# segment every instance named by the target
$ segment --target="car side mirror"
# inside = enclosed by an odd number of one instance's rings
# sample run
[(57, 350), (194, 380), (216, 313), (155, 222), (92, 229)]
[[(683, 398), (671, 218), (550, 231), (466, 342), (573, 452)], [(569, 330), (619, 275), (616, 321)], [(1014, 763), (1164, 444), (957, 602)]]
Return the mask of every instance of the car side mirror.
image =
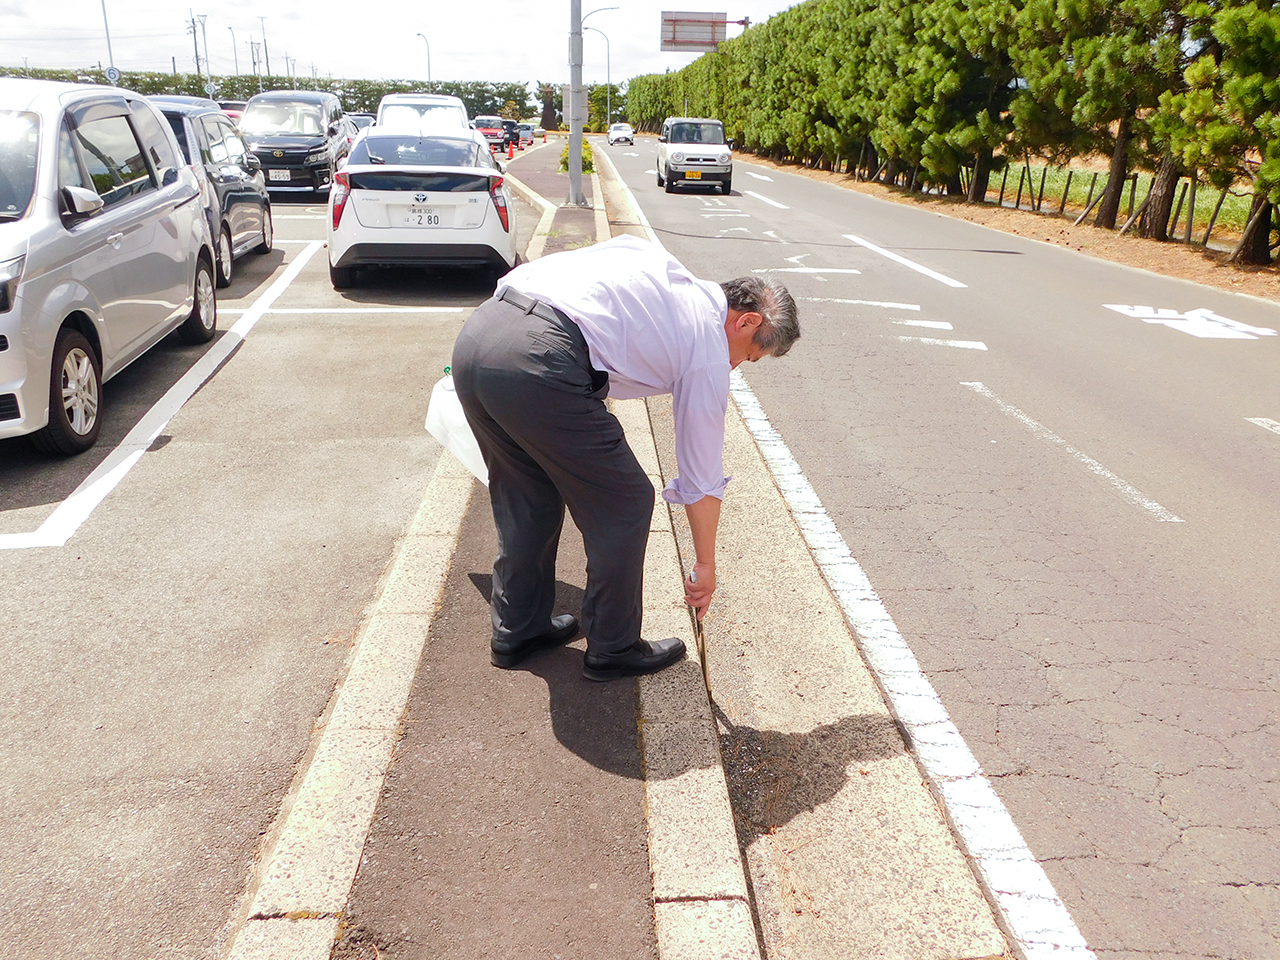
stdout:
[(246, 165), (251, 172), (256, 174), (262, 170), (261, 162), (256, 155), (250, 153), (245, 155), (245, 161)]
[(336, 135), (338, 131), (338, 123), (331, 123), (327, 129), (327, 133), (330, 138)]
[(72, 186), (66, 186), (61, 189), (62, 200), (68, 217), (74, 220), (80, 220), (89, 218), (95, 215), (103, 209), (105, 203), (100, 196), (93, 191), (82, 187)]
[(664, 136), (660, 136), (659, 135), (658, 142), (662, 143), (666, 143), (668, 139)]
[(506, 173), (506, 166), (502, 161), (495, 160), (497, 168), (500, 173)]
[(736, 149), (734, 140), (731, 139), (726, 140), (726, 145), (731, 152)]
[(177, 169), (169, 167), (164, 169), (162, 180), (162, 187), (168, 187), (178, 182), (179, 177)]

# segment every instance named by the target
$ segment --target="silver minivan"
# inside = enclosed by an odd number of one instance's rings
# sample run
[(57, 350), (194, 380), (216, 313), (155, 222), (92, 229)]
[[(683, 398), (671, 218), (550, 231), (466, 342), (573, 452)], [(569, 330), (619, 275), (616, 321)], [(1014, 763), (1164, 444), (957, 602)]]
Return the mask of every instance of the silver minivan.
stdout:
[(145, 97), (119, 88), (0, 78), (0, 438), (29, 434), (38, 447), (49, 454), (74, 455), (94, 445), (102, 422), (101, 386), (174, 329), (188, 342), (208, 342), (216, 331), (213, 246), (194, 171), (183, 162), (169, 124)]

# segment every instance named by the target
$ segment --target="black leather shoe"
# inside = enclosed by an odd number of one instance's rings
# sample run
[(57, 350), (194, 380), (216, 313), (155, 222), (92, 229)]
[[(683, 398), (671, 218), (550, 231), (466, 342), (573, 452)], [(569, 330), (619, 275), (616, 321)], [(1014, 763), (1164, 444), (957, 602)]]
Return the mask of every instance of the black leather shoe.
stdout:
[(593, 653), (589, 651), (584, 656), (583, 675), (592, 681), (609, 681), (626, 676), (646, 674), (656, 672), (683, 658), (685, 654), (685, 644), (680, 638), (669, 638), (659, 641), (639, 640), (621, 651), (610, 653)]
[(574, 615), (565, 614), (551, 619), (552, 629), (546, 633), (532, 638), (509, 643), (491, 641), (491, 662), (497, 667), (508, 669), (516, 666), (530, 655), (538, 650), (563, 644), (574, 638), (579, 632), (579, 621)]

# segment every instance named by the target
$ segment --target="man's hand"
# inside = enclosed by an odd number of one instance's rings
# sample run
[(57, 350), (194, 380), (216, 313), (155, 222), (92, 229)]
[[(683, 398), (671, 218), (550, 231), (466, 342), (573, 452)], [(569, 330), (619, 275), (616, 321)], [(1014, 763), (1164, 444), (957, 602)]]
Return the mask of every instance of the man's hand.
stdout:
[(695, 610), (697, 620), (701, 621), (704, 617), (716, 588), (715, 564), (701, 563), (695, 563), (691, 574), (685, 581), (685, 602)]

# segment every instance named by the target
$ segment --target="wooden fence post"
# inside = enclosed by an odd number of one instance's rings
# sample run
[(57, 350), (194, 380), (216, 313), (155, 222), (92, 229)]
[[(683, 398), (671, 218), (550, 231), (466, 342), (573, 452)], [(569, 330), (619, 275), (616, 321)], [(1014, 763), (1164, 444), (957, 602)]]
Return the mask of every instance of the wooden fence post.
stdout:
[(1190, 179), (1190, 191), (1188, 217), (1185, 228), (1184, 237), (1184, 243), (1190, 245), (1192, 238), (1198, 177), (1197, 170), (1192, 169)]
[(1042, 175), (1038, 198), (1036, 204), (1036, 210), (1040, 211), (1042, 207), (1044, 193), (1048, 167), (1047, 161), (1042, 171)]
[(1168, 233), (1171, 235), (1176, 235), (1176, 229), (1188, 188), (1188, 184), (1183, 184), (1179, 198)]
[(1210, 218), (1208, 225), (1201, 243), (1202, 246), (1207, 246), (1210, 235), (1226, 196), (1228, 192), (1228, 188), (1223, 188)]
[[(1093, 194), (1099, 174), (1095, 172), (1092, 178), (1086, 202), (1086, 214), (1092, 207)], [(1075, 222), (1078, 224), (1079, 220)]]
[(1003, 206), (1003, 198), (1006, 186), (1008, 175), (1008, 167), (1006, 163), (1003, 174), (998, 201), (998, 206)]
[(1059, 209), (1059, 215), (1062, 215), (1064, 212), (1070, 189), (1073, 172), (1068, 166), (1068, 174), (1067, 179)]
[(1020, 169), (1020, 176), (1016, 199), (1015, 202), (1015, 209), (1020, 209), (1020, 202), (1022, 194), (1023, 184), (1026, 171)]
[(1134, 210), (1136, 191), (1136, 187), (1138, 179), (1138, 174), (1134, 173), (1131, 178), (1131, 186), (1128, 210), (1128, 217), (1131, 218), (1133, 214)]

